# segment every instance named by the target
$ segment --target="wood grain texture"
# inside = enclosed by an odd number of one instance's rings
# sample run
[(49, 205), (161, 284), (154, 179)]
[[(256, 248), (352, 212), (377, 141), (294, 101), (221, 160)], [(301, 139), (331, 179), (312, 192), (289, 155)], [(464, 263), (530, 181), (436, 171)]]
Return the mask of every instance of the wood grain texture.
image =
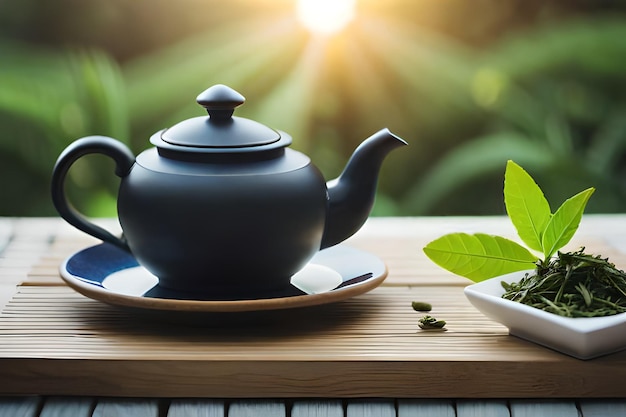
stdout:
[(33, 417), (38, 417), (38, 413), (41, 400), (39, 397), (31, 396), (25, 396), (23, 397), (0, 397), (0, 416)]
[(457, 402), (456, 408), (457, 412), (457, 417), (509, 417), (510, 415), (509, 409), (506, 401), (490, 400), (477, 401), (465, 400), (461, 400)]
[(297, 401), (292, 405), (290, 416), (293, 417), (344, 417), (344, 408), (341, 401), (329, 399), (331, 400)]
[(456, 417), (456, 413), (455, 406), (453, 401), (444, 399), (440, 400), (423, 399), (419, 400), (399, 400), (397, 408), (397, 417)]
[(157, 400), (147, 399), (131, 399), (112, 398), (108, 399), (103, 399), (99, 400), (93, 412), (93, 417), (159, 417), (159, 406)]
[(167, 413), (167, 417), (225, 417), (225, 406), (223, 401), (200, 399), (176, 399), (171, 401)]
[[(626, 399), (620, 399), (588, 400), (584, 399), (580, 401), (580, 409), (583, 417), (621, 417), (626, 416)], [(622, 383), (622, 381), (616, 381), (616, 383)]]
[(357, 401), (348, 403), (346, 410), (346, 417), (396, 417), (396, 413), (395, 406), (393, 401), (369, 400), (371, 401)]
[(250, 416), (271, 417), (459, 417), (570, 417), (623, 417), (626, 413), (626, 399), (582, 399), (578, 401), (573, 399), (548, 400), (544, 399), (504, 400), (468, 399), (402, 399), (398, 400), (362, 399), (339, 400), (331, 398), (327, 399), (297, 400), (290, 402), (283, 399), (264, 400), (254, 399), (240, 399), (224, 400), (195, 398), (165, 399), (90, 397), (0, 397), (0, 415), (4, 417), (85, 417), (96, 415), (101, 417), (132, 416), (153, 416), (155, 411), (159, 417), (244, 417)]
[(286, 417), (286, 407), (284, 403), (279, 401), (259, 400), (261, 401), (247, 400), (245, 401), (236, 401), (230, 404), (228, 408), (227, 417)]
[[(58, 263), (75, 251), (96, 242), (57, 219), (15, 220), (12, 224), (14, 236), (2, 255), (6, 261), (0, 267), (1, 285), (10, 286), (24, 281), (0, 314), (0, 393), (121, 397), (295, 398), (293, 410), (303, 413), (317, 408), (297, 404), (307, 398), (399, 398), (397, 412), (419, 413), (431, 406), (443, 415), (450, 411), (450, 403), (403, 403), (408, 398), (573, 398), (626, 397), (626, 385), (614, 382), (626, 380), (626, 351), (589, 361), (580, 361), (508, 335), (506, 328), (486, 318), (469, 304), (462, 292), (468, 281), (441, 270), (426, 259), (421, 248), (430, 240), (450, 231), (482, 232), (510, 235), (515, 233), (502, 217), (487, 218), (373, 219), (348, 243), (381, 256), (389, 266), (389, 276), (382, 286), (368, 293), (333, 305), (277, 312), (191, 315), (172, 313), (157, 315), (112, 307), (84, 297), (61, 284), (58, 274)], [(610, 243), (626, 235), (626, 215), (585, 217), (576, 245), (584, 241), (588, 248), (611, 257), (618, 265), (626, 263), (626, 252)], [(446, 332), (423, 332), (417, 327), (418, 314), (409, 305), (414, 300), (430, 302), (434, 307), (431, 314), (447, 321)], [(192, 404), (172, 402), (169, 412), (193, 413)], [(455, 411), (469, 413), (482, 407), (479, 401), (467, 406), (457, 402)], [(499, 410), (499, 402), (491, 402), (489, 410)], [(597, 409), (591, 402), (585, 407), (592, 412)], [(208, 409), (197, 405), (195, 411)], [(107, 220), (107, 228), (116, 222)], [(245, 410), (242, 404), (233, 410)]]
[(95, 401), (93, 398), (85, 397), (51, 397), (46, 398), (41, 411), (38, 417), (91, 417), (93, 409), (95, 406)]
[(510, 402), (511, 417), (580, 417), (575, 403), (571, 401), (553, 400), (544, 400), (540, 401), (532, 400), (515, 400)]

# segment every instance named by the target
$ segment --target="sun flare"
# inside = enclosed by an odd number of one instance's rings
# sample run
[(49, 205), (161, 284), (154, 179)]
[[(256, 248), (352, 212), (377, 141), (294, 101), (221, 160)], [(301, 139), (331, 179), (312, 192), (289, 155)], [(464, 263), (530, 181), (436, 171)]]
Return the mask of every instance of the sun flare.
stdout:
[(297, 0), (297, 15), (301, 23), (309, 30), (314, 33), (328, 35), (338, 32), (348, 25), (355, 15), (356, 4), (356, 0)]

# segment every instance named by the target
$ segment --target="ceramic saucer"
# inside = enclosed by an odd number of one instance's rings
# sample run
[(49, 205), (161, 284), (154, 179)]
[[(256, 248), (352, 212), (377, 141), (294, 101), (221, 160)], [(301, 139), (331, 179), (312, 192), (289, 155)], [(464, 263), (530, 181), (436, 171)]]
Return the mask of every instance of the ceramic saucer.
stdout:
[(210, 295), (175, 291), (158, 286), (158, 278), (139, 265), (131, 254), (107, 243), (103, 243), (77, 252), (66, 259), (60, 267), (60, 275), (68, 285), (78, 292), (90, 298), (114, 305), (152, 310), (199, 312), (233, 312), (273, 310), (319, 305), (340, 301), (369, 291), (381, 284), (387, 275), (387, 268), (381, 260), (372, 254), (346, 246), (340, 245), (320, 251), (305, 268), (292, 277), (290, 286), (284, 290), (249, 299), (215, 299)]

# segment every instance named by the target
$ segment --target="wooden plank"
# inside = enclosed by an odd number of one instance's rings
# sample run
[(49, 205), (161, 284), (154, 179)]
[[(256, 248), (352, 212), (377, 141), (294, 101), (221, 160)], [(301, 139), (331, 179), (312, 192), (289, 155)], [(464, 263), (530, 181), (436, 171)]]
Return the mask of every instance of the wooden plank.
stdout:
[[(626, 396), (626, 386), (613, 382), (626, 379), (626, 351), (584, 363), (508, 335), (506, 328), (485, 318), (469, 305), (461, 290), (468, 281), (451, 275), (430, 262), (421, 251), (424, 244), (442, 234), (455, 231), (491, 233), (515, 237), (515, 231), (504, 216), (483, 218), (373, 218), (347, 243), (378, 255), (389, 265), (390, 275), (383, 286), (372, 292), (335, 305), (287, 312), (238, 316), (209, 315), (187, 323), (173, 313), (159, 316), (141, 316), (89, 300), (58, 284), (58, 264), (73, 251), (97, 242), (58, 219), (16, 219), (15, 236), (3, 254), (8, 260), (0, 270), (9, 285), (31, 260), (36, 263), (30, 288), (21, 287), (0, 316), (0, 393), (32, 393), (34, 383), (42, 393), (62, 395), (152, 396), (183, 397), (191, 396), (281, 398), (325, 397), (330, 391), (335, 397), (505, 398)], [(573, 244), (584, 243), (590, 248), (617, 254), (620, 263), (626, 256), (613, 244), (626, 236), (626, 215), (604, 216), (585, 216)], [(435, 306), (432, 314), (448, 321), (446, 332), (428, 333), (417, 329), (418, 314), (409, 307), (412, 300), (428, 301)], [(475, 404), (466, 412), (480, 408)], [(115, 220), (104, 221), (114, 226)]]
[(95, 402), (92, 398), (86, 397), (48, 397), (45, 401), (38, 417), (91, 417)]
[(276, 401), (257, 401), (248, 400), (244, 401), (236, 401), (230, 404), (228, 410), (227, 417), (286, 417), (286, 408), (284, 403)]
[(458, 400), (456, 406), (457, 417), (509, 417), (510, 415), (509, 409), (505, 400)]
[(225, 405), (223, 401), (217, 400), (195, 399), (175, 399), (171, 401), (167, 414), (167, 417), (225, 417)]
[(579, 401), (582, 417), (622, 417), (626, 416), (626, 399), (607, 399), (595, 400), (583, 399)]
[[(252, 359), (268, 355), (272, 358), (281, 353), (286, 360), (294, 355), (302, 359), (318, 351), (327, 359), (333, 354), (338, 357), (355, 356), (367, 352), (377, 355), (389, 355), (393, 350), (415, 360), (417, 354), (426, 356), (438, 355), (437, 348), (448, 342), (457, 345), (453, 338), (468, 338), (459, 355), (467, 355), (470, 350), (480, 355), (482, 341), (491, 343), (483, 334), (506, 336), (506, 328), (491, 322), (472, 308), (460, 290), (450, 289), (425, 288), (415, 291), (398, 288), (382, 288), (340, 304), (318, 308), (263, 314), (256, 313), (229, 318), (222, 315), (204, 316), (205, 324), (209, 324), (215, 329), (211, 334), (198, 335), (197, 327), (172, 324), (137, 320), (133, 320), (126, 310), (116, 309), (84, 297), (65, 287), (41, 287), (27, 286), (20, 288), (0, 319), (0, 335), (6, 343), (0, 345), (0, 352), (7, 357), (13, 352), (22, 356), (31, 352), (34, 357), (44, 353), (49, 357), (54, 357), (57, 350), (82, 350), (82, 354), (77, 353), (76, 358), (88, 358), (108, 352), (115, 357), (146, 358), (152, 349), (147, 350), (142, 337), (131, 336), (134, 327), (139, 334), (147, 330), (162, 333), (168, 339), (159, 345), (172, 353), (180, 352), (187, 358), (196, 345), (184, 342), (185, 337), (205, 339), (207, 346), (197, 352), (203, 357), (210, 352), (214, 358), (240, 356)], [(449, 321), (449, 331), (435, 334), (421, 331), (416, 324), (421, 315), (411, 309), (411, 301), (416, 298), (429, 300), (434, 306), (433, 313)], [(264, 344), (271, 339), (284, 340), (281, 344), (270, 349), (258, 349), (258, 343)], [(119, 336), (118, 347), (110, 346), (110, 338)], [(401, 343), (395, 346), (389, 343), (389, 335)], [(166, 313), (162, 318), (170, 318), (176, 313)], [(172, 332), (181, 340), (166, 335)], [(471, 339), (478, 344), (474, 349)], [(92, 337), (99, 335), (105, 337), (101, 339)], [(449, 350), (445, 356), (455, 353)], [(509, 342), (518, 343), (516, 338)], [(354, 337), (366, 338), (361, 341)]]
[(576, 403), (572, 400), (567, 401), (557, 400), (534, 400), (512, 400), (510, 404), (511, 413), (511, 417), (579, 417), (578, 408), (577, 410)]
[[(0, 392), (12, 394), (36, 391), (52, 395), (120, 395), (172, 397), (257, 398), (322, 398), (330, 393), (335, 397), (429, 398), (460, 396), (471, 398), (497, 398), (562, 397), (566, 396), (595, 398), (605, 393), (615, 397), (626, 397), (624, 386), (601, 381), (601, 377), (594, 377), (582, 383), (587, 374), (584, 370), (571, 372), (575, 365), (559, 367), (544, 366), (545, 377), (541, 381), (536, 374), (513, 379), (502, 376), (508, 372), (517, 373), (530, 365), (516, 366), (511, 363), (480, 363), (475, 365), (458, 362), (454, 365), (438, 362), (308, 361), (182, 360), (144, 360), (140, 361), (91, 359), (87, 361), (67, 360), (22, 359), (0, 362), (0, 380), (11, 381), (0, 388)], [(623, 371), (612, 371), (621, 376), (617, 380), (626, 379)], [(466, 382), (468, 374), (473, 374), (471, 383)], [(626, 367), (623, 361), (614, 367)], [(70, 358), (74, 352), (67, 352)]]
[(346, 411), (346, 417), (396, 417), (395, 403), (390, 400), (372, 400), (370, 401), (352, 401), (347, 404)]
[[(33, 382), (41, 394), (60, 395), (146, 396), (279, 397), (325, 397), (331, 391), (335, 397), (497, 397), (504, 398), (545, 397), (626, 396), (626, 386), (611, 381), (626, 379), (626, 351), (591, 361), (580, 361), (508, 335), (505, 328), (490, 321), (471, 308), (459, 289), (454, 287), (382, 288), (336, 305), (271, 314), (253, 314), (233, 316), (215, 315), (202, 316), (202, 322), (172, 321), (172, 313), (156, 317), (133, 317), (132, 313), (88, 299), (64, 287), (30, 287), (21, 287), (0, 318), (0, 381), (13, 381), (0, 387), (0, 392), (17, 394), (31, 392)], [(450, 326), (447, 332), (423, 332), (416, 325), (419, 314), (410, 309), (410, 301), (415, 298), (433, 302), (435, 315), (447, 320)]]
[(0, 397), (0, 416), (5, 417), (37, 417), (40, 403), (41, 401), (40, 397), (32, 396), (25, 396), (23, 397)]
[(313, 401), (296, 401), (292, 406), (290, 417), (344, 417), (344, 407), (340, 400), (317, 400)]
[(93, 413), (93, 417), (159, 417), (159, 408), (157, 400), (141, 399), (111, 398), (106, 398), (98, 401)]
[(451, 400), (432, 400), (426, 399), (420, 400), (400, 399), (398, 403), (397, 417), (456, 417), (455, 406)]

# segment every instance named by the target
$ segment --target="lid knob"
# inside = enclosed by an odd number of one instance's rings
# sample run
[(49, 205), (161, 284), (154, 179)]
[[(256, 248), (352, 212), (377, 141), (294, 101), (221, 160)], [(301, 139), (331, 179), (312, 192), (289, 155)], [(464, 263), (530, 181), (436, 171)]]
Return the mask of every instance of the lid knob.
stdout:
[(229, 120), (234, 112), (234, 109), (245, 102), (245, 97), (233, 89), (220, 83), (209, 88), (197, 96), (196, 102), (207, 110), (210, 117), (216, 121), (223, 120)]

